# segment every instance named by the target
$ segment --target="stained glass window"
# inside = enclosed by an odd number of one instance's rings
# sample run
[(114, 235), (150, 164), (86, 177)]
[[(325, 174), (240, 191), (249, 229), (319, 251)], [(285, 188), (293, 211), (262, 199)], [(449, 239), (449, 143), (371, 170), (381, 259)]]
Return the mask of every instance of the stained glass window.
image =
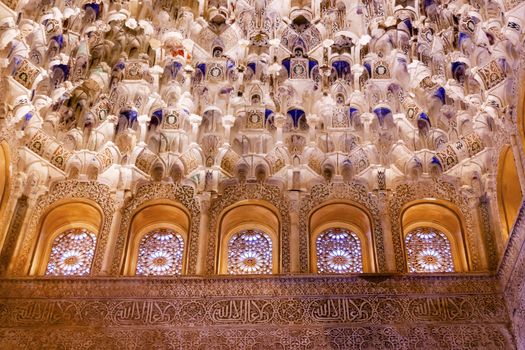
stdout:
[(419, 272), (423, 273), (442, 272), (454, 272), (454, 268), (451, 250), (450, 243), (445, 234), (433, 228), (425, 227), (421, 227), (407, 234), (405, 240), (405, 244), (407, 252), (409, 272)]
[(64, 276), (73, 275), (89, 275), (96, 245), (96, 235), (88, 230), (81, 228), (75, 228), (66, 231), (57, 236), (53, 243), (49, 260), (46, 271), (46, 275)]
[(341, 228), (332, 228), (325, 231), (318, 236), (316, 242), (317, 264), (318, 273), (362, 273), (362, 258), (360, 241), (356, 234), (348, 230)]
[(184, 248), (184, 241), (181, 235), (169, 229), (158, 229), (148, 233), (140, 240), (136, 275), (147, 275), (162, 276), (177, 275), (181, 274)]
[(268, 274), (272, 273), (272, 240), (266, 233), (254, 230), (244, 230), (233, 235), (228, 243), (228, 251), (227, 272), (230, 274)]

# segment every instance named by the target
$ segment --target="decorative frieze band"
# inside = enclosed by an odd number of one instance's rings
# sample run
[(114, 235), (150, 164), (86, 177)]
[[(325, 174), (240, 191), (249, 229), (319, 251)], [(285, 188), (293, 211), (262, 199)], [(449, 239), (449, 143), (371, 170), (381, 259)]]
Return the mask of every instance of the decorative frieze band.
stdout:
[(333, 297), (323, 298), (315, 297), (293, 298), (221, 298), (159, 299), (155, 300), (135, 299), (122, 300), (84, 299), (43, 300), (33, 299), (13, 299), (0, 301), (0, 307), (3, 311), (0, 320), (4, 328), (11, 327), (29, 327), (46, 325), (54, 327), (65, 326), (87, 326), (98, 325), (107, 327), (136, 326), (246, 325), (264, 324), (269, 325), (351, 324), (383, 324), (444, 322), (489, 323), (501, 323), (506, 318), (506, 311), (501, 295), (484, 295), (482, 296), (456, 296), (452, 297), (436, 296), (396, 297), (381, 296), (375, 297)]
[(54, 328), (0, 329), (1, 344), (0, 348), (11, 349), (44, 348), (55, 348), (59, 346), (70, 349), (90, 348), (117, 349), (139, 349), (150, 348), (173, 349), (228, 349), (232, 348), (240, 350), (257, 349), (294, 349), (298, 350), (327, 349), (351, 350), (356, 349), (490, 349), (514, 349), (507, 329), (501, 324), (462, 324), (456, 325), (434, 324), (401, 326), (382, 325), (352, 326), (304, 326), (299, 329), (292, 327), (234, 327), (148, 328), (88, 328), (84, 327)]

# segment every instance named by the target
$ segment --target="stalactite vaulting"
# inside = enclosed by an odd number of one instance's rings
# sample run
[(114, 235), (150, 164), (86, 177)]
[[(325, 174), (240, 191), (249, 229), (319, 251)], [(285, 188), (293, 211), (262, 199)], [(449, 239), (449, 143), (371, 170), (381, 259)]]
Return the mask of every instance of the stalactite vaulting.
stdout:
[(517, 117), (513, 109), (518, 90), (521, 44), (521, 6), (512, 2), (490, 4), (454, 2), (310, 1), (222, 1), (208, 2), (88, 2), (36, 2), (10, 1), (2, 4), (2, 38), (0, 43), (3, 56), (2, 123), (15, 132), (18, 143), (24, 147), (23, 168), (39, 161), (50, 178), (89, 178), (125, 187), (141, 179), (189, 181), (200, 191), (217, 191), (222, 181), (239, 176), (240, 167), (246, 166), (245, 178), (276, 177), (291, 187), (304, 188), (325, 177), (344, 180), (361, 179), (371, 188), (391, 187), (404, 179), (439, 178), (456, 179), (463, 186), (476, 187), (492, 170), (492, 156), (503, 144)]
[[(525, 271), (519, 267), (525, 256), (521, 209), (525, 187), (525, 83), (525, 4), (517, 0), (0, 0), (0, 336), (8, 347), (54, 347), (89, 347), (86, 339), (97, 339), (103, 348), (121, 347), (119, 332), (143, 347), (199, 348), (213, 343), (218, 348), (448, 348), (525, 348)], [(84, 331), (73, 341), (71, 329)], [(95, 335), (95, 330), (106, 327), (109, 332)]]

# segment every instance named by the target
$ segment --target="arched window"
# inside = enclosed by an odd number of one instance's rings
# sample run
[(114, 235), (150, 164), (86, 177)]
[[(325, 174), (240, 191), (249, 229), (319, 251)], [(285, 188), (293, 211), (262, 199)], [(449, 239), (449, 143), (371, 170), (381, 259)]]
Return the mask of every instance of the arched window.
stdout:
[(230, 274), (268, 274), (272, 273), (272, 241), (269, 235), (263, 232), (252, 230), (243, 230), (233, 235), (228, 242), (228, 251), (227, 272)]
[(150, 232), (143, 236), (139, 245), (138, 259), (136, 271), (136, 275), (152, 275), (159, 276), (180, 275), (182, 271), (182, 266), (184, 247), (184, 241), (181, 235), (169, 229), (159, 229)]
[(316, 242), (317, 262), (317, 269), (319, 273), (359, 273), (363, 272), (361, 246), (360, 241), (356, 234), (348, 230), (341, 228), (331, 228), (321, 233), (317, 238)]
[(454, 265), (452, 257), (450, 241), (445, 234), (433, 228), (427, 227), (420, 227), (408, 233), (405, 238), (405, 244), (407, 252), (408, 266), (409, 272), (423, 273), (442, 272), (454, 272)]
[(498, 166), (497, 189), (497, 194), (501, 228), (502, 235), (501, 240), (505, 244), (516, 220), (522, 202), (523, 196), (521, 189), (514, 155), (511, 146), (504, 146), (500, 154)]
[(59, 235), (54, 239), (49, 260), (46, 271), (46, 275), (64, 276), (71, 275), (89, 275), (96, 245), (96, 236), (94, 233), (82, 228), (75, 228), (66, 231)]

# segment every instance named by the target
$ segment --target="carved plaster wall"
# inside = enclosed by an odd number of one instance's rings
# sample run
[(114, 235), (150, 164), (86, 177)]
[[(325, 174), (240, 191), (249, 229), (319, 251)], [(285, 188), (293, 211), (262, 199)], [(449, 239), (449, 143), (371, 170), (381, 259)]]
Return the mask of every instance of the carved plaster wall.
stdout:
[[(175, 280), (153, 278), (148, 280), (132, 278), (125, 279), (69, 280), (0, 280), (0, 308), (2, 344), (7, 348), (18, 348), (29, 344), (43, 347), (57, 345), (86, 347), (95, 346), (107, 348), (141, 348), (145, 346), (168, 348), (224, 348), (255, 349), (259, 348), (334, 349), (391, 348), (416, 349), (431, 347), (435, 349), (513, 349), (513, 340), (508, 328), (507, 311), (495, 279), (479, 276), (431, 277), (305, 277), (204, 279), (186, 278)], [(418, 295), (407, 295), (417, 290)]]
[[(0, 141), (9, 144), (9, 196), (0, 206), (0, 348), (143, 348), (292, 348), (499, 349), (525, 348), (525, 234), (523, 207), (509, 236), (502, 234), (497, 192), (506, 175), (497, 169), (502, 150), (512, 149), (516, 172), (513, 210), (525, 191), (523, 116), (525, 105), (517, 104), (523, 79), (525, 6), (523, 1), (273, 0), (126, 1), (88, 0), (4, 0), (0, 4)], [(309, 217), (313, 210), (333, 200), (352, 201), (369, 213), (376, 274), (340, 276), (311, 275)], [(121, 277), (133, 215), (145, 202), (166, 199), (180, 204), (189, 215), (186, 276), (158, 278)], [(68, 278), (28, 277), (39, 238), (53, 233), (39, 231), (47, 211), (60, 201), (89, 201), (100, 209), (102, 218), (90, 276)], [(216, 276), (221, 214), (241, 202), (266, 203), (275, 209), (278, 225), (280, 276), (244, 277)], [(410, 202), (443, 199), (459, 210), (468, 273), (408, 275), (401, 214)]]
[(502, 285), (507, 306), (518, 349), (525, 348), (525, 222), (524, 218), (525, 214), (525, 207), (522, 205), (515, 224), (503, 259), (498, 271), (498, 277)]

